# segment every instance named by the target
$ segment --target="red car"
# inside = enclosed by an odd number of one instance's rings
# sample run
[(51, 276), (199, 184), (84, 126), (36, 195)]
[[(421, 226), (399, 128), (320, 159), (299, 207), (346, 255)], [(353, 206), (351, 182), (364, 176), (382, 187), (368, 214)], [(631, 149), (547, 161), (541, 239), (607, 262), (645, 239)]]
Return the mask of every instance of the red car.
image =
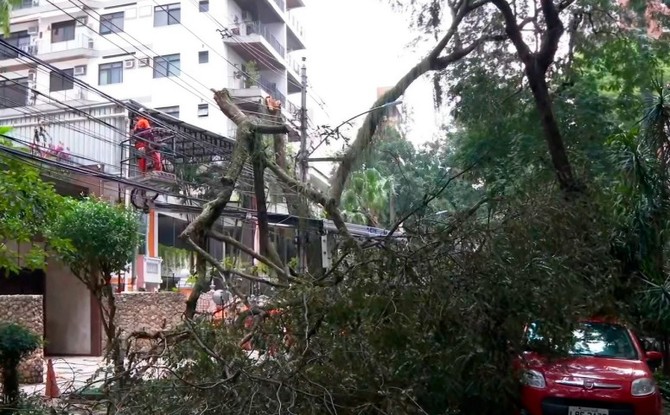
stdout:
[(533, 344), (544, 342), (539, 323), (533, 323), (526, 328), (525, 337), (528, 347), (521, 360), (523, 369), (522, 380), (522, 415), (662, 415), (662, 398), (654, 379), (651, 367), (659, 365), (663, 355), (653, 351), (645, 352), (637, 336), (626, 326), (612, 321), (595, 319), (581, 323), (574, 333), (574, 339), (569, 351), (569, 356), (551, 359), (537, 352)]

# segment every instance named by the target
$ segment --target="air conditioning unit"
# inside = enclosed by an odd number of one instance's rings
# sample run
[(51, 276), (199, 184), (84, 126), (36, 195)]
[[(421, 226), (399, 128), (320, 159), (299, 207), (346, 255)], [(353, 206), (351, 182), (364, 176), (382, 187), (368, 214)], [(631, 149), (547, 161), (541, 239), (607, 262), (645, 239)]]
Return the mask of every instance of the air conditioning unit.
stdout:
[(89, 49), (93, 49), (94, 47), (94, 39), (92, 38), (88, 38), (87, 46)]
[(144, 257), (144, 283), (156, 283), (160, 284), (162, 281), (161, 275), (163, 274), (161, 272), (162, 258)]
[(131, 69), (135, 67), (135, 59), (129, 59), (124, 61), (124, 69)]
[(32, 26), (27, 29), (27, 34), (33, 36), (37, 35), (39, 31), (39, 27), (37, 26)]
[(141, 67), (145, 67), (150, 66), (150, 58), (146, 57), (148, 58), (142, 58), (138, 59), (138, 66)]
[(31, 82), (35, 82), (36, 78), (36, 70), (34, 69), (30, 69), (28, 72), (28, 80)]
[(78, 65), (73, 68), (73, 74), (76, 76), (82, 76), (86, 75), (86, 71), (87, 67), (86, 65)]

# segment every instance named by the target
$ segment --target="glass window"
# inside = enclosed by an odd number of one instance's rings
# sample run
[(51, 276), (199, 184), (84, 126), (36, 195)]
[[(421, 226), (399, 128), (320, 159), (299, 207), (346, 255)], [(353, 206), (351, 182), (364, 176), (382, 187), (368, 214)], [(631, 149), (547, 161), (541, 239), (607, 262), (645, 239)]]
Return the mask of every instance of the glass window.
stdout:
[(111, 63), (101, 64), (99, 67), (99, 85), (105, 85), (121, 83), (123, 82), (123, 62), (115, 62)]
[[(611, 323), (589, 322), (580, 324), (572, 333), (572, 343), (568, 344), (568, 354), (576, 356), (585, 356), (609, 358), (633, 360), (639, 358), (631, 338), (628, 329), (620, 325)], [(539, 323), (536, 322), (529, 325), (526, 335), (526, 339), (529, 349), (540, 351), (544, 348), (555, 349), (556, 347), (551, 340), (546, 338), (541, 333), (541, 328)]]
[(208, 12), (209, 10), (209, 1), (207, 0), (202, 0), (200, 1), (199, 2), (199, 12)]
[(209, 58), (208, 51), (200, 51), (198, 55), (200, 64), (208, 63)]
[(181, 15), (181, 8), (179, 2), (174, 4), (170, 4), (157, 6), (154, 9), (154, 27), (162, 26), (178, 24), (180, 23)]
[(74, 40), (75, 38), (75, 20), (70, 21), (54, 23), (51, 26), (51, 43), (55, 43), (60, 42)]
[(180, 115), (180, 110), (179, 106), (169, 106), (171, 107), (166, 107), (156, 108), (156, 110), (160, 111), (166, 114), (178, 119)]
[(73, 75), (74, 77), (74, 69), (65, 69), (61, 71), (64, 74), (54, 71), (50, 72), (50, 84), (49, 91), (54, 92), (61, 91), (70, 90), (74, 88)]
[(199, 117), (203, 117), (208, 116), (209, 110), (209, 105), (207, 104), (198, 104), (198, 115)]
[(171, 77), (176, 77), (180, 76), (180, 54), (174, 54), (172, 55), (158, 56), (154, 58), (154, 62), (153, 75), (154, 78)]
[(115, 12), (117, 13), (106, 14), (100, 16), (100, 34), (120, 33), (124, 31), (124, 12)]
[(28, 78), (20, 78), (18, 79), (8, 80), (0, 82), (0, 108), (10, 108), (27, 106), (30, 89), (28, 85)]

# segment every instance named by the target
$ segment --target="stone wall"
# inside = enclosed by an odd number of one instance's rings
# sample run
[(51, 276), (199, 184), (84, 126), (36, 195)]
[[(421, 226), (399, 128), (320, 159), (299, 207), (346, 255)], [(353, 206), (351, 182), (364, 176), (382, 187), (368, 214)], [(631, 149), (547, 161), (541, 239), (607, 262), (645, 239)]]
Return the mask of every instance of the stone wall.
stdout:
[[(181, 317), (185, 309), (185, 298), (183, 294), (175, 292), (128, 292), (114, 295), (117, 308), (115, 320), (118, 328), (121, 329), (121, 337), (125, 338), (134, 331), (142, 331), (153, 332), (164, 328), (169, 329), (173, 328), (181, 323)], [(106, 344), (106, 339), (103, 332), (103, 348)]]
[[(0, 322), (9, 322), (19, 324), (31, 330), (42, 338), (44, 333), (43, 312), (43, 297), (40, 295), (4, 295), (0, 297)], [(20, 364), (19, 369), (21, 383), (29, 384), (42, 383), (44, 374), (43, 349), (40, 347)]]

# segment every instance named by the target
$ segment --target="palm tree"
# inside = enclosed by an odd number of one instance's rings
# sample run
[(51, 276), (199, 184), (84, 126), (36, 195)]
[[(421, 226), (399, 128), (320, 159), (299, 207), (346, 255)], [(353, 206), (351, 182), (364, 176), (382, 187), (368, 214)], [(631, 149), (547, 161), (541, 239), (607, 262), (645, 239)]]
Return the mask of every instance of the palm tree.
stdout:
[(10, 33), (10, 18), (11, 10), (16, 7), (22, 4), (22, 0), (0, 0), (0, 23), (1, 21), (4, 36), (8, 36)]
[(392, 178), (382, 176), (378, 170), (373, 168), (365, 168), (352, 174), (348, 187), (343, 194), (342, 201), (343, 213), (347, 221), (360, 224), (377, 227), (388, 222), (391, 196), (394, 191), (394, 186)]

